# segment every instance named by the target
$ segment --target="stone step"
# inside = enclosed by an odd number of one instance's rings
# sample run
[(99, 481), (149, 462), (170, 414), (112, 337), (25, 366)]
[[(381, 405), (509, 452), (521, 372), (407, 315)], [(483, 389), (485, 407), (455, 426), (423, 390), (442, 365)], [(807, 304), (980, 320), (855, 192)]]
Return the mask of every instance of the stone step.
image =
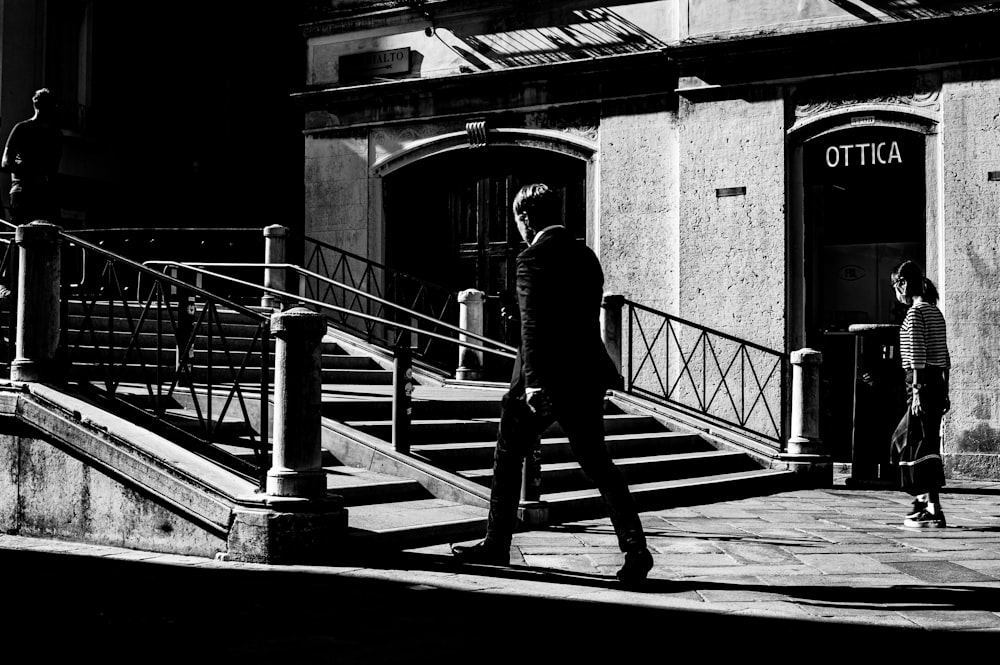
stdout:
[[(499, 418), (488, 418), (458, 419), (412, 419), (409, 437), (412, 445), (455, 442), (472, 442), (495, 438), (499, 423)], [(626, 414), (609, 414), (604, 417), (605, 434), (616, 434), (662, 430), (662, 426), (652, 417)], [(392, 421), (365, 421), (351, 420), (344, 423), (383, 440), (390, 440)], [(542, 436), (560, 436), (563, 432), (558, 423), (553, 423)]]
[[(756, 468), (752, 460), (741, 452), (712, 450), (711, 451), (643, 456), (616, 459), (615, 464), (630, 484), (681, 479), (751, 470)], [(593, 487), (592, 483), (587, 477), (577, 462), (542, 464), (542, 492), (555, 493)], [(459, 474), (489, 488), (493, 475), (492, 468), (464, 471)]]
[(438, 499), (424, 499), (355, 506), (348, 509), (348, 531), (346, 547), (360, 549), (409, 549), (450, 542), (457, 542), (482, 537), (486, 527), (487, 509)]
[[(712, 448), (697, 435), (663, 431), (629, 434), (605, 434), (605, 443), (614, 459), (651, 455), (702, 452)], [(444, 468), (459, 472), (471, 469), (483, 469), (491, 466), (496, 443), (495, 439), (488, 441), (417, 445), (410, 447), (413, 454)], [(575, 460), (567, 437), (554, 436), (542, 438), (542, 463), (567, 463)]]
[[(767, 469), (744, 471), (689, 478), (630, 484), (630, 490), (640, 511), (703, 503), (713, 503), (745, 496), (756, 496), (787, 490), (793, 487), (794, 476), (793, 472)], [(548, 504), (550, 521), (558, 522), (599, 517), (607, 514), (602, 498), (596, 489), (590, 488), (541, 495), (541, 500)]]

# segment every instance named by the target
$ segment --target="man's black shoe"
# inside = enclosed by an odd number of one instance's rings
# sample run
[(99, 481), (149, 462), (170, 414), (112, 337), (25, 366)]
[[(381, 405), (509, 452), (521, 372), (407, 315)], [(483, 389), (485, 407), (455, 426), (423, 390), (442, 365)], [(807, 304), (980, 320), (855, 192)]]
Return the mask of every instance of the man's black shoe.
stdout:
[(647, 548), (626, 552), (624, 564), (617, 573), (617, 576), (620, 581), (627, 584), (634, 584), (643, 581), (653, 566), (653, 559), (651, 554)]
[(510, 562), (510, 546), (500, 546), (485, 540), (473, 545), (451, 545), (451, 551), (455, 557), (464, 563), (471, 563), (507, 566)]

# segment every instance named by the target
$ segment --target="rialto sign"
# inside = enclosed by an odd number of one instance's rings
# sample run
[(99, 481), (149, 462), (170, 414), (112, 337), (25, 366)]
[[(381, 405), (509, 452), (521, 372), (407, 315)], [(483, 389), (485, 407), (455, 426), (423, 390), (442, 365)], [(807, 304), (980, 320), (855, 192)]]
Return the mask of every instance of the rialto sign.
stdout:
[(826, 165), (831, 168), (855, 166), (870, 166), (878, 164), (883, 165), (896, 163), (902, 164), (902, 157), (898, 141), (879, 142), (833, 145), (827, 147), (825, 155)]

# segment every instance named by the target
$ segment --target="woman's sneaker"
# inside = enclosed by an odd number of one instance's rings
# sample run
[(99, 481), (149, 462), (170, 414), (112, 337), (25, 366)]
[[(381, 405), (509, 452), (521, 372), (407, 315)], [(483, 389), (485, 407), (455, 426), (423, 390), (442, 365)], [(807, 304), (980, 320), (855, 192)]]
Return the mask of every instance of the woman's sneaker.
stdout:
[(910, 512), (905, 516), (905, 519), (913, 519), (917, 517), (922, 513), (926, 511), (927, 506), (927, 502), (918, 499), (914, 499), (912, 503), (912, 507)]
[(946, 521), (943, 511), (939, 511), (933, 514), (924, 510), (914, 517), (907, 517), (903, 523), (905, 527), (926, 528), (942, 528), (946, 527)]

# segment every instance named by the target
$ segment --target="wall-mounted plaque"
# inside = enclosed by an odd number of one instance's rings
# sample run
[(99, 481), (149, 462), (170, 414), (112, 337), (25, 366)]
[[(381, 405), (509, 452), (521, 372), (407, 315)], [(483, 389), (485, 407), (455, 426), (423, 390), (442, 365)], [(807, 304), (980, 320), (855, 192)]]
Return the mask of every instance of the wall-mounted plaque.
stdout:
[(395, 74), (409, 73), (411, 66), (411, 55), (409, 47), (396, 49), (370, 52), (341, 56), (339, 60), (340, 80), (362, 80)]

